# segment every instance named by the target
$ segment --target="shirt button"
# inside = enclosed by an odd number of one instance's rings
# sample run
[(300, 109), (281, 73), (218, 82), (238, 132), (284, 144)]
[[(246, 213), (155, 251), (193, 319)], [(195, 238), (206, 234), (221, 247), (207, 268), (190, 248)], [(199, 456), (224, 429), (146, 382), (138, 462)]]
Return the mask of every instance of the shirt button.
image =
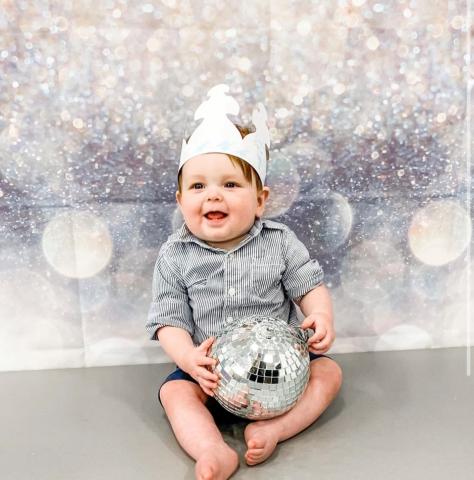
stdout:
[(231, 287), (228, 289), (228, 293), (231, 297), (232, 296), (235, 294), (235, 288)]

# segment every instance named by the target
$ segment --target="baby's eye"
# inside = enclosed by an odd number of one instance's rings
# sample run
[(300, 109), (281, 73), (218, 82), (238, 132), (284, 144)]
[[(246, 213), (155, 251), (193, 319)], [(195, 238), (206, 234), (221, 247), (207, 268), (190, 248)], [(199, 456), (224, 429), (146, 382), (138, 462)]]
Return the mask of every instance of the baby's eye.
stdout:
[(237, 186), (238, 185), (234, 182), (226, 182), (225, 185), (226, 188), (233, 188)]
[(191, 189), (200, 189), (204, 188), (204, 185), (201, 183), (195, 183), (191, 185)]

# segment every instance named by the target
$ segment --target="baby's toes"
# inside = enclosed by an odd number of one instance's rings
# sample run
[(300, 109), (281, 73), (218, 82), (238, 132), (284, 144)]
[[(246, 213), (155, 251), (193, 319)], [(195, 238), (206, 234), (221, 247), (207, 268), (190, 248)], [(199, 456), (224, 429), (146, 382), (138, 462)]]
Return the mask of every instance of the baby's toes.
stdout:
[(248, 449), (245, 455), (247, 459), (256, 460), (263, 456), (265, 443), (263, 440), (255, 440), (253, 439), (249, 441), (248, 445)]
[(262, 450), (264, 447), (265, 443), (264, 439), (262, 439), (256, 438), (258, 439), (253, 439), (249, 440), (248, 445), (247, 444), (249, 451), (258, 450)]
[(273, 453), (278, 441), (276, 434), (271, 435), (269, 431), (263, 432), (257, 423), (246, 426), (245, 436), (248, 450), (245, 455), (246, 462), (250, 465), (254, 465), (263, 462)]
[(264, 457), (263, 452), (259, 454), (255, 454), (247, 453), (245, 456), (245, 460), (248, 465), (257, 465), (255, 464), (261, 463)]

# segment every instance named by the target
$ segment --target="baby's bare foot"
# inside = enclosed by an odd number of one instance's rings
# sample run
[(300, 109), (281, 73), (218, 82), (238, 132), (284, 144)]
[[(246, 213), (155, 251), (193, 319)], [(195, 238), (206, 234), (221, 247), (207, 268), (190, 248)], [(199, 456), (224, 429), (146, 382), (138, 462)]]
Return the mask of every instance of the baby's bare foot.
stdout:
[(238, 454), (230, 447), (224, 444), (225, 445), (215, 445), (204, 451), (202, 455), (197, 460), (195, 468), (196, 479), (201, 480), (226, 480), (232, 475), (239, 465)]
[(248, 465), (255, 465), (264, 461), (272, 454), (278, 442), (278, 434), (270, 425), (266, 425), (266, 421), (256, 421), (246, 426), (244, 434), (248, 449), (245, 454), (245, 458)]

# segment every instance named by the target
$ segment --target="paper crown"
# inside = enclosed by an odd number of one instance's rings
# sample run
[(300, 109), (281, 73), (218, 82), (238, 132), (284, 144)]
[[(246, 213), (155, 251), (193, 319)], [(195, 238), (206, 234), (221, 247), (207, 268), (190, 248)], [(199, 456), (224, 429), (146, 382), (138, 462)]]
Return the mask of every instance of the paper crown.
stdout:
[(225, 153), (241, 158), (250, 164), (256, 171), (263, 185), (266, 177), (266, 147), (270, 147), (270, 138), (268, 128), (266, 123), (267, 115), (263, 104), (258, 103), (252, 114), (252, 122), (255, 127), (256, 131), (247, 135), (243, 138), (235, 125), (228, 119), (227, 114), (237, 115), (239, 111), (239, 105), (233, 97), (226, 95), (229, 90), (228, 85), (220, 84), (208, 90), (208, 98), (197, 109), (194, 116), (194, 120), (202, 120), (192, 134), (187, 142), (183, 139), (178, 172), (186, 162), (195, 156), (206, 153)]

